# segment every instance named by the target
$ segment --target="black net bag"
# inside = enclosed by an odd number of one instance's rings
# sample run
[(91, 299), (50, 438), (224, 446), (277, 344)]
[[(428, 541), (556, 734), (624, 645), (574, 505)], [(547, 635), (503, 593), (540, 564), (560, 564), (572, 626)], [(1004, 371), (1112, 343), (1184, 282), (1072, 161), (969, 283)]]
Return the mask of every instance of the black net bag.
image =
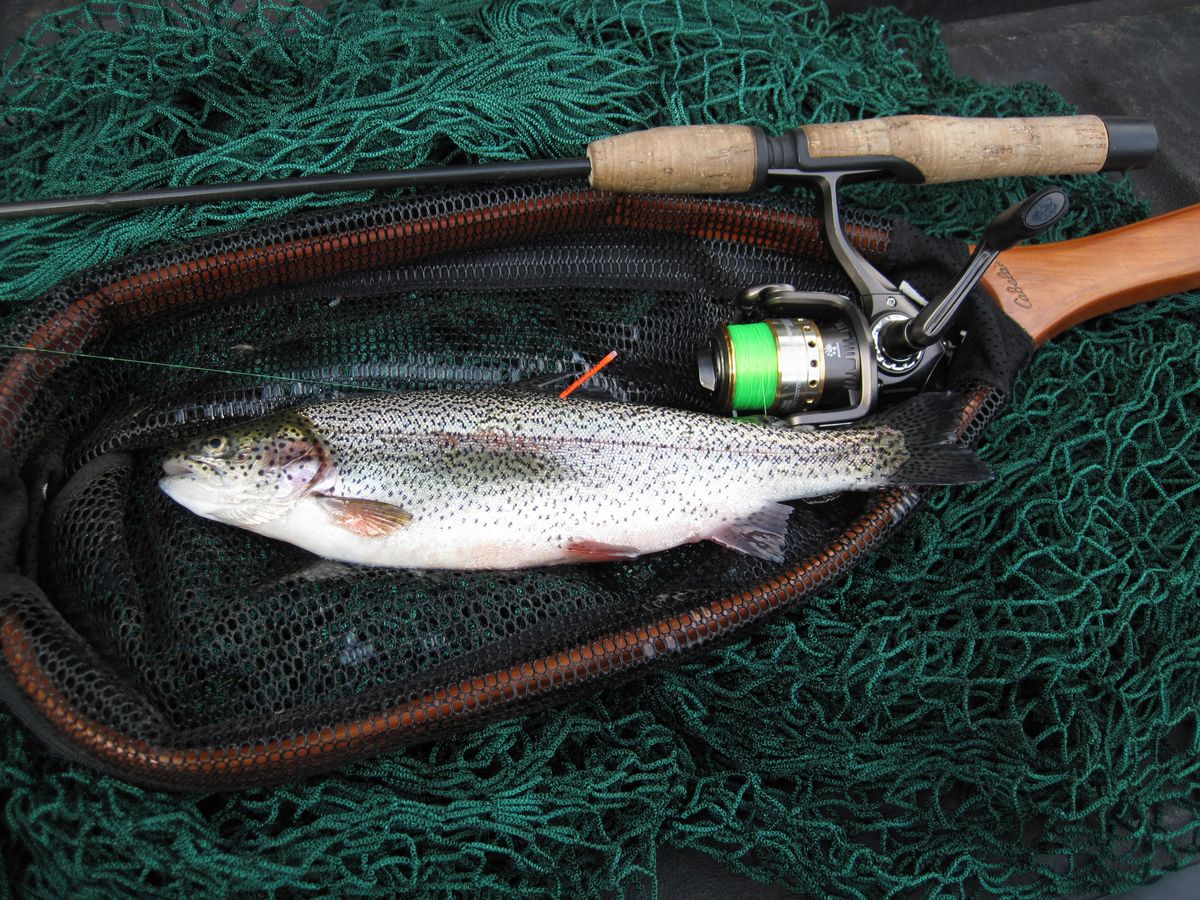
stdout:
[[(695, 353), (715, 326), (734, 319), (736, 295), (750, 285), (785, 282), (802, 289), (852, 293), (848, 279), (827, 256), (810, 206), (783, 196), (755, 202), (617, 195), (561, 184), (422, 196), (306, 214), (118, 262), (61, 285), (25, 309), (5, 342), (33, 349), (0, 356), (0, 482), (3, 492), (0, 688), (8, 704), (44, 741), (76, 760), (137, 783), (173, 789), (234, 789), (297, 778), (449, 730), (471, 727), (696, 653), (829, 585), (885, 540), (920, 500), (918, 491), (894, 488), (799, 505), (789, 524), (784, 564), (771, 564), (705, 542), (623, 562), (499, 572), (435, 573), (328, 565), (298, 548), (194, 516), (156, 487), (164, 447), (224, 422), (366, 390), (482, 388), (581, 373), (612, 349), (620, 356), (588, 385), (620, 400), (704, 410), (712, 401), (696, 380)], [(1033, 344), (991, 301), (977, 295), (963, 316), (967, 337), (930, 387), (953, 392), (960, 406), (960, 440), (973, 443), (1001, 407)], [(929, 239), (904, 223), (852, 213), (846, 231), (859, 250), (885, 273), (933, 295), (951, 279), (966, 254), (960, 243)]]

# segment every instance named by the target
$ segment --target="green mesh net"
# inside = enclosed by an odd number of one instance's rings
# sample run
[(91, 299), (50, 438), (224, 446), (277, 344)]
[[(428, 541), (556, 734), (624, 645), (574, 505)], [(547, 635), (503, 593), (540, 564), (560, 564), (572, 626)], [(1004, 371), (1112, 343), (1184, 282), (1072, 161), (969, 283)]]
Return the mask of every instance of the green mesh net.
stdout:
[[(145, 790), (63, 763), (6, 716), (0, 736), (1, 851), (5, 888), (26, 895), (318, 893), (334, 884), (351, 893), (589, 894), (653, 883), (657, 847), (694, 847), (753, 877), (812, 894), (880, 895), (938, 891), (1053, 896), (1139, 884), (1195, 858), (1200, 565), (1196, 524), (1200, 489), (1200, 295), (1186, 295), (1140, 307), (1074, 330), (1038, 353), (1008, 413), (989, 429), (983, 453), (998, 475), (991, 485), (935, 495), (880, 555), (822, 598), (705, 657), (561, 707), (383, 757), (330, 777), (271, 790), (190, 799)], [(832, 20), (819, 5), (716, 2), (677, 7), (578, 2), (553, 4), (334, 3), (320, 14), (272, 6), (92, 4), (39, 22), (4, 61), (1, 193), (13, 198), (485, 159), (577, 156), (589, 140), (638, 127), (715, 121), (759, 124), (775, 132), (807, 122), (911, 112), (1005, 115), (1066, 113), (1064, 102), (1038, 85), (992, 88), (953, 75), (935, 25), (884, 12)], [(4, 223), (0, 230), (3, 299), (16, 306), (80, 269), (136, 251), (311, 207), (367, 197), (342, 195), (268, 203), (157, 210), (117, 216)], [(857, 186), (852, 201), (945, 235), (973, 238), (994, 212), (1045, 181), (1016, 180), (930, 187)], [(1127, 186), (1096, 177), (1068, 179), (1073, 211), (1048, 240), (1094, 232), (1143, 215)]]

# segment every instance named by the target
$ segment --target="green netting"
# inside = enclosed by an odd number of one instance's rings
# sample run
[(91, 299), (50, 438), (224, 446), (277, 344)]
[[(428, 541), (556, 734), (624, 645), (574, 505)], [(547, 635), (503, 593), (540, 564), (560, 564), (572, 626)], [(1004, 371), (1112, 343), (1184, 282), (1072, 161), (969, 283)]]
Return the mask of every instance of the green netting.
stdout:
[[(560, 708), (385, 757), (319, 781), (225, 797), (182, 798), (131, 787), (56, 760), (6, 716), (0, 758), (5, 886), (27, 895), (303, 893), (320, 891), (593, 895), (604, 889), (653, 884), (656, 847), (695, 847), (754, 877), (811, 894), (874, 896), (917, 889), (1058, 896), (1141, 883), (1196, 857), (1200, 558), (1196, 526), (1200, 487), (1200, 295), (1186, 295), (1105, 318), (1059, 339), (1038, 354), (1008, 414), (989, 429), (984, 454), (999, 476), (991, 485), (936, 495), (883, 554), (829, 594), (710, 656)], [(776, 131), (811, 121), (912, 112), (1007, 115), (1068, 112), (1063, 101), (1039, 86), (990, 87), (953, 76), (935, 25), (887, 12), (831, 20), (819, 5), (716, 2), (676, 6), (581, 1), (555, 4), (334, 3), (321, 14), (270, 6), (93, 4), (40, 22), (4, 62), (1, 193), (8, 198), (465, 160), (578, 155), (589, 139), (644, 126), (709, 121), (753, 123)], [(342, 196), (0, 225), (0, 268), (7, 302), (24, 302), (77, 269), (156, 244), (219, 231), (301, 207), (360, 198)], [(933, 232), (973, 238), (995, 211), (1045, 179), (931, 187), (859, 186), (860, 205), (904, 215)], [(1068, 179), (1074, 209), (1050, 239), (1098, 231), (1142, 215), (1127, 186), (1096, 177)]]

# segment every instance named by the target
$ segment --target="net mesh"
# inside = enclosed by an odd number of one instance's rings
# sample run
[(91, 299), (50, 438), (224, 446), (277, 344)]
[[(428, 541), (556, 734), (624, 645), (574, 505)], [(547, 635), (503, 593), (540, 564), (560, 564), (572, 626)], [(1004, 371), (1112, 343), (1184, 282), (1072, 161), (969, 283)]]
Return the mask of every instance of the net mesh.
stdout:
[[(935, 496), (879, 554), (834, 590), (701, 659), (548, 710), (361, 763), (340, 774), (273, 789), (191, 799), (150, 791), (61, 762), (10, 720), (3, 732), (0, 784), (6, 795), (1, 857), (9, 885), (32, 896), (64, 892), (317, 892), (333, 883), (361, 891), (589, 894), (653, 880), (656, 847), (695, 847), (754, 877), (806, 892), (868, 896), (938, 889), (1053, 896), (1143, 882), (1195, 857), (1197, 577), (1197, 297), (1189, 294), (1116, 315), (1068, 334), (1040, 352), (1018, 386), (1014, 405), (989, 431), (984, 453), (998, 475), (992, 485)], [(780, 130), (803, 122), (906, 112), (1006, 115), (1066, 112), (1063, 102), (1038, 86), (987, 87), (953, 76), (933, 25), (888, 13), (831, 20), (819, 6), (709, 3), (691, 9), (580, 3), (444, 7), (336, 4), (320, 14), (269, 7), (95, 5), (43, 21), (4, 63), (3, 193), (17, 197), (471, 159), (578, 155), (587, 140), (645, 125), (728, 120)], [(344, 203), (345, 197), (4, 224), (0, 251), (8, 301), (27, 301), (75, 271), (151, 246), (220, 231), (303, 206)], [(1041, 180), (927, 187), (856, 186), (854, 200), (944, 235), (972, 238), (994, 211)], [(1137, 217), (1141, 209), (1123, 184), (1071, 178), (1072, 214), (1050, 237), (1087, 233)], [(150, 432), (162, 426), (114, 403), (112, 417), (68, 467), (94, 476), (95, 491), (77, 498), (97, 514), (113, 514), (98, 498), (138, 474), (136, 445), (127, 468), (103, 469), (98, 453), (122, 416)], [(118, 642), (138, 627), (93, 596), (72, 614)], [(429, 276), (413, 295), (467, 305), (480, 299)], [(215, 403), (276, 402), (268, 390), (229, 397), (214, 383)], [(373, 639), (357, 632), (338, 646), (353, 661)], [(64, 429), (83, 421), (76, 403), (62, 403)], [(637, 289), (614, 285), (609, 300), (632, 303)], [(167, 676), (158, 689), (198, 703)]]

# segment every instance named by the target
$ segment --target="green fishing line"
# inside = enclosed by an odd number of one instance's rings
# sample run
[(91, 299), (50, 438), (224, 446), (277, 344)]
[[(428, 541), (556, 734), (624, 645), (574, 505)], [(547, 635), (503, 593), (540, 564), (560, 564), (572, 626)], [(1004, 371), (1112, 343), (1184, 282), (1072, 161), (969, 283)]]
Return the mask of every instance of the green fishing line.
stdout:
[(779, 381), (778, 348), (775, 336), (769, 325), (761, 323), (734, 325), (728, 327), (731, 345), (734, 377), (732, 406), (733, 410), (748, 410), (765, 411), (775, 403)]

